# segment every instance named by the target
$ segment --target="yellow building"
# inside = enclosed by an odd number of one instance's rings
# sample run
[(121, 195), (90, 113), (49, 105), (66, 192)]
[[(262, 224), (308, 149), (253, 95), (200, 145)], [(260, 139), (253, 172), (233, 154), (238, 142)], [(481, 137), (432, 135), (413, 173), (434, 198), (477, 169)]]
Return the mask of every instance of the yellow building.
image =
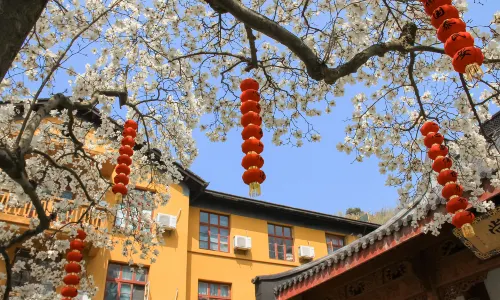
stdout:
[[(119, 247), (112, 251), (97, 248), (90, 244), (85, 251), (86, 271), (92, 276), (99, 291), (93, 299), (142, 299), (156, 300), (213, 299), (229, 299), (246, 300), (255, 299), (255, 288), (251, 280), (258, 275), (279, 273), (324, 256), (336, 249), (355, 240), (357, 236), (366, 234), (376, 229), (377, 225), (251, 199), (208, 190), (206, 182), (188, 170), (178, 167), (185, 178), (181, 183), (170, 188), (171, 198), (167, 205), (151, 213), (154, 219), (167, 220), (175, 227), (164, 234), (165, 244), (158, 249), (160, 254), (155, 264), (149, 265), (149, 261), (135, 257), (133, 262), (145, 265), (146, 274), (135, 273), (127, 264), (128, 258), (123, 256)], [(0, 198), (0, 221), (26, 226), (29, 220), (35, 213), (29, 205), (23, 208), (12, 208), (7, 205), (9, 194), (5, 192)], [(86, 220), (96, 227), (111, 230), (113, 226), (126, 226), (127, 216), (123, 214), (113, 218)], [(27, 258), (21, 248), (8, 249), (14, 260)], [(28, 273), (13, 278), (13, 285), (20, 285), (30, 280)], [(113, 167), (106, 164), (102, 173), (112, 179)], [(45, 202), (48, 211), (57, 198)], [(81, 211), (73, 211), (72, 216), (75, 220), (80, 216)], [(111, 203), (114, 198), (110, 193), (106, 199)], [(116, 235), (114, 239), (121, 240), (122, 236)], [(0, 272), (5, 266), (0, 261)], [(90, 299), (84, 295), (79, 299)], [(152, 192), (144, 190), (145, 194)], [(69, 199), (72, 193), (68, 191)]]

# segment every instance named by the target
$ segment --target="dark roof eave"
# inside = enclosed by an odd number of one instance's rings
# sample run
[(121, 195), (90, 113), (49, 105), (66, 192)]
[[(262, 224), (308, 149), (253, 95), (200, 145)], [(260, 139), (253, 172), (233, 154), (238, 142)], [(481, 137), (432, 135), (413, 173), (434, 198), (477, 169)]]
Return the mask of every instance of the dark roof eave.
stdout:
[(307, 215), (313, 217), (320, 218), (332, 221), (347, 223), (351, 225), (358, 226), (367, 227), (372, 229), (376, 229), (381, 226), (378, 224), (350, 219), (332, 215), (311, 211), (287, 206), (264, 201), (233, 195), (211, 190), (206, 190), (205, 193), (209, 195), (235, 201), (244, 202), (250, 205), (256, 205), (261, 206), (267, 208), (273, 208), (302, 215)]
[(184, 167), (179, 163), (178, 162), (174, 162), (175, 165), (179, 170), (184, 177), (187, 177), (195, 182), (201, 186), (201, 187), (205, 188), (210, 184), (204, 180), (199, 176), (194, 173), (188, 169)]

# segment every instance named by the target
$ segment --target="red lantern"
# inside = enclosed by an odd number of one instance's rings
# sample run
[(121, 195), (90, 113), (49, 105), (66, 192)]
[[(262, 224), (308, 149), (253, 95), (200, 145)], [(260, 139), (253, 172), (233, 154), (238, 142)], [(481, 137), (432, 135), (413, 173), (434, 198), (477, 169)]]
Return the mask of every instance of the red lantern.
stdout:
[(261, 172), (263, 172), (259, 169), (249, 169), (245, 171), (242, 176), (243, 182), (248, 185), (254, 182), (257, 182), (261, 176)]
[(464, 32), (466, 31), (466, 24), (461, 19), (457, 18), (451, 18), (453, 19), (448, 19), (443, 22), (437, 31), (437, 36), (439, 40), (443, 43), (445, 43), (448, 38), (455, 33)]
[(242, 160), (242, 165), (246, 170), (242, 176), (244, 182), (249, 185), (249, 194), (251, 197), (261, 195), (260, 185), (265, 179), (265, 173), (260, 169), (264, 163), (263, 158), (259, 155), (263, 150), (263, 144), (259, 141), (263, 136), (263, 132), (260, 126), (262, 125), (262, 117), (260, 116), (261, 108), (259, 104), (260, 96), (258, 92), (259, 85), (254, 79), (246, 79), (241, 82), (240, 87), (242, 91), (240, 98), (242, 103), (240, 109), (243, 115), (241, 118), (241, 125), (244, 127), (241, 134), (244, 141), (242, 145), (242, 151), (246, 154)]
[(80, 277), (76, 274), (68, 274), (63, 278), (63, 282), (68, 285), (78, 285), (80, 281)]
[(240, 107), (240, 110), (242, 114), (245, 114), (251, 111), (259, 114), (261, 111), (261, 107), (259, 103), (255, 101), (249, 100), (250, 101), (243, 102)]
[(460, 228), (463, 226), (463, 225), (472, 223), (475, 219), (475, 217), (473, 213), (468, 211), (462, 210), (464, 211), (460, 211), (456, 212), (452, 219), (452, 223), (455, 227)]
[(262, 153), (264, 149), (264, 145), (263, 144), (260, 140), (256, 139), (248, 139), (244, 141), (242, 145), (242, 152), (246, 154), (250, 152), (254, 152), (258, 154)]
[(250, 189), (249, 194), (251, 197), (260, 195), (260, 184), (261, 184), (265, 181), (266, 177), (265, 173), (262, 170), (258, 169), (248, 169), (243, 173), (242, 178), (245, 184), (249, 185)]
[(463, 48), (472, 47), (474, 46), (474, 39), (470, 33), (463, 31), (465, 32), (462, 32), (456, 33), (452, 35), (447, 39), (444, 47), (445, 53), (449, 56), (453, 58), (456, 53)]
[(244, 91), (243, 91), (241, 95), (240, 96), (241, 102), (245, 102), (250, 100), (258, 102), (260, 101), (260, 96), (257, 90), (249, 89)]
[(62, 296), (72, 298), (76, 297), (78, 294), (78, 292), (76, 288), (72, 286), (66, 286), (62, 288), (61, 293)]
[(250, 89), (257, 90), (259, 89), (259, 84), (255, 79), (247, 78), (248, 79), (244, 79), (240, 84), (240, 88), (242, 92)]
[(263, 136), (263, 132), (260, 126), (256, 125), (249, 125), (245, 127), (242, 132), (242, 136), (243, 140), (246, 140), (252, 138), (252, 137), (257, 139), (260, 140)]
[(429, 132), (424, 139), (424, 144), (427, 148), (431, 148), (433, 144), (442, 144), (444, 140), (444, 136), (442, 134), (435, 132)]
[(125, 155), (132, 156), (134, 152), (132, 148), (129, 146), (121, 146), (119, 149), (120, 156), (121, 155)]
[(463, 193), (463, 187), (460, 185), (456, 183), (450, 183), (445, 185), (442, 191), (442, 195), (445, 199), (449, 199), (453, 196), (457, 196), (461, 197)]
[(439, 130), (440, 129), (438, 124), (433, 121), (426, 121), (422, 126), (420, 129), (420, 131), (423, 136), (427, 136), (430, 132), (438, 132)]
[(437, 180), (439, 184), (444, 186), (445, 185), (449, 182), (456, 182), (458, 178), (458, 176), (457, 172), (449, 169), (441, 171), (437, 177)]
[(127, 175), (123, 174), (119, 174), (114, 177), (114, 182), (115, 184), (120, 183), (126, 186), (129, 182), (129, 179)]
[(126, 121), (124, 125), (124, 128), (131, 128), (135, 130), (139, 129), (138, 128), (138, 124), (133, 120), (129, 120), (131, 119), (127, 120)]
[(472, 46), (473, 47), (467, 47), (460, 50), (455, 54), (453, 58), (452, 63), (454, 70), (460, 73), (465, 73), (468, 79), (470, 79), (474, 77), (479, 78), (483, 73), (480, 67), (483, 63), (484, 59), (484, 55), (480, 49)]
[(70, 248), (71, 250), (75, 250), (82, 251), (84, 248), (84, 242), (80, 240), (76, 239), (70, 242)]
[(130, 137), (135, 138), (137, 134), (136, 130), (130, 127), (125, 127), (122, 133), (122, 134), (123, 137), (132, 136)]
[(461, 210), (463, 211), (459, 211), (453, 216), (452, 220), (452, 224), (458, 228), (461, 228), (464, 237), (469, 238), (475, 236), (475, 233), (473, 228), (471, 224), (475, 219), (475, 215), (471, 212), (465, 211)]
[(254, 167), (260, 169), (264, 164), (264, 160), (259, 154), (255, 153), (247, 153), (243, 158), (241, 163), (244, 169), (249, 169), (252, 167)]
[(446, 206), (447, 212), (452, 214), (460, 210), (464, 210), (466, 209), (468, 205), (468, 201), (466, 198), (460, 197), (453, 197), (447, 202)]
[(428, 154), (429, 158), (433, 160), (440, 156), (446, 156), (448, 153), (448, 149), (446, 146), (442, 145), (435, 144), (429, 149)]
[(68, 273), (80, 273), (81, 271), (81, 265), (77, 263), (73, 262), (71, 262), (65, 265), (65, 271)]
[(249, 126), (247, 125), (252, 124), (260, 126), (262, 123), (262, 119), (260, 115), (258, 113), (254, 112), (248, 112), (241, 117), (241, 125), (244, 127)]
[(117, 172), (115, 173), (128, 175), (130, 174), (130, 169), (127, 165), (123, 164), (119, 164), (116, 168), (115, 170)]
[(132, 159), (127, 155), (120, 155), (117, 160), (117, 163), (120, 164), (124, 164), (128, 166), (130, 166), (132, 163)]
[(121, 183), (117, 183), (119, 184), (115, 184), (112, 188), (112, 192), (115, 194), (120, 194), (124, 196), (127, 195), (128, 191), (127, 187), (123, 184)]
[(77, 230), (77, 236), (75, 237), (81, 240), (85, 240), (85, 239), (87, 236), (86, 232), (84, 230), (80, 229)]
[(261, 184), (266, 180), (266, 176), (265, 172), (261, 170), (260, 176), (259, 177), (257, 181), (260, 185)]
[(134, 138), (133, 138), (129, 136), (125, 137), (124, 137), (121, 142), (122, 146), (126, 146), (133, 147), (135, 145), (135, 141)]
[(69, 251), (66, 256), (66, 260), (70, 262), (79, 262), (83, 259), (83, 255), (78, 251)]
[(433, 12), (431, 20), (431, 23), (437, 30), (443, 22), (448, 19), (457, 18), (459, 18), (459, 11), (452, 5), (447, 4), (437, 7)]
[(431, 16), (434, 10), (440, 6), (448, 4), (449, 5), (451, 5), (452, 1), (453, 0), (420, 0), (424, 6), (425, 11), (427, 15)]
[(442, 156), (440, 156), (436, 158), (432, 166), (432, 168), (434, 171), (439, 173), (440, 172), (444, 169), (448, 169), (452, 167), (452, 161), (450, 158)]

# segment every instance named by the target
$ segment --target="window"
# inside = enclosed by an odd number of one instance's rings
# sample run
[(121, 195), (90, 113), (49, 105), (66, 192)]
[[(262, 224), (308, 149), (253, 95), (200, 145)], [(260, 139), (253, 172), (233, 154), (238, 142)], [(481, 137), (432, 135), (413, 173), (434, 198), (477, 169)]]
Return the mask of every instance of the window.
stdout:
[(63, 191), (62, 195), (61, 193), (61, 198), (62, 198), (70, 200), (74, 199), (73, 198), (73, 192), (71, 191), (65, 190), (67, 191)]
[[(31, 263), (29, 261), (33, 258), (28, 251), (23, 249), (19, 249), (15, 255), (13, 265), (19, 261), (21, 261), (25, 263), (24, 267), (18, 272), (12, 272), (12, 287), (18, 287), (22, 286), (26, 284), (41, 284), (46, 292), (56, 291), (54, 287), (51, 283), (42, 283), (34, 276), (32, 274), (30, 267)], [(53, 260), (42, 260), (36, 259), (36, 265), (42, 267), (50, 268), (49, 264)]]
[(344, 245), (344, 238), (340, 236), (330, 234), (326, 234), (326, 239), (328, 254), (331, 254), (338, 249), (342, 248)]
[[(151, 226), (150, 221), (152, 217), (152, 210), (148, 209), (140, 209), (140, 207), (131, 206), (126, 203), (122, 203), (116, 214), (115, 223), (116, 227), (126, 228), (126, 227), (130, 230), (134, 230), (134, 223), (138, 224), (138, 229), (145, 232), (151, 231)], [(132, 193), (132, 197), (152, 197), (152, 192), (140, 190), (136, 190)], [(137, 220), (137, 222), (133, 222), (130, 220)]]
[(148, 271), (147, 269), (140, 269), (131, 267), (127, 265), (122, 265), (111, 263), (109, 263), (108, 267), (105, 290), (104, 300), (142, 300), (147, 299), (148, 289), (148, 285), (147, 281)]
[(294, 261), (292, 232), (290, 227), (268, 224), (268, 230), (269, 252), (269, 257), (273, 259), (285, 260), (290, 261)]
[(230, 294), (230, 285), (226, 284), (217, 283), (203, 282), (200, 281), (198, 287), (198, 300), (204, 300), (227, 299), (231, 299)]
[(229, 217), (227, 216), (212, 213), (204, 212), (200, 212), (200, 232), (199, 245), (200, 249), (204, 249), (225, 252), (229, 252)]

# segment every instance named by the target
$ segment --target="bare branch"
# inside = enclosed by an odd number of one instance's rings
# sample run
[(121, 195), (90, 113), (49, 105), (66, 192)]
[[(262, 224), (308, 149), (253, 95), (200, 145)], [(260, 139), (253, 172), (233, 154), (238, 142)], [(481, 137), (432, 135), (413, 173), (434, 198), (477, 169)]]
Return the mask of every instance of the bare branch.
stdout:
[(0, 249), (0, 253), (2, 256), (4, 261), (6, 273), (6, 277), (5, 288), (3, 298), (4, 300), (8, 300), (12, 289), (12, 266), (9, 255), (8, 254), (6, 250), (7, 249)]
[(410, 82), (415, 94), (418, 103), (420, 108), (420, 115), (424, 117), (425, 119), (426, 115), (425, 110), (421, 99), (420, 94), (418, 87), (414, 78), (414, 72), (415, 58), (416, 56), (414, 52), (410, 53), (410, 62), (408, 67), (408, 71)]
[(495, 144), (490, 135), (487, 134), (485, 130), (476, 108), (474, 104), (474, 102), (469, 90), (467, 83), (463, 75), (464, 74), (459, 73), (459, 75), (460, 79), (468, 100), (470, 106), (477, 121), (480, 128), (480, 132), (484, 137), (490, 144), (495, 145)]
[(64, 170), (71, 174), (78, 182), (80, 185), (80, 187), (83, 191), (87, 199), (90, 203), (94, 203), (95, 202), (88, 192), (85, 185), (78, 174), (71, 168), (59, 164), (55, 161), (53, 159), (50, 155), (43, 152), (36, 150), (34, 150), (31, 152), (42, 156), (53, 166), (58, 169)]
[(345, 63), (334, 68), (330, 68), (298, 37), (272, 20), (244, 6), (240, 1), (232, 0), (211, 0), (211, 5), (216, 4), (223, 7), (232, 15), (237, 19), (246, 25), (266, 35), (282, 44), (292, 51), (306, 66), (308, 75), (313, 79), (319, 81), (323, 80), (328, 84), (334, 84), (338, 79), (356, 72), (357, 70), (371, 58), (377, 56), (382, 57), (387, 53), (393, 51), (404, 53), (419, 51), (428, 51), (436, 53), (445, 53), (442, 49), (426, 46), (414, 46), (417, 27), (414, 23), (408, 23), (403, 26), (401, 35), (399, 39), (392, 41), (373, 45), (355, 55), (352, 59)]
[(49, 0), (32, 1), (2, 0), (4, 1), (0, 1), (0, 28), (2, 28), (2, 33), (0, 36), (0, 82), (1, 82), (24, 43), (30, 32), (36, 23), (42, 12), (45, 8)]
[(257, 56), (257, 50), (255, 44), (256, 37), (254, 35), (250, 26), (246, 25), (245, 24), (245, 28), (249, 41), (251, 56), (251, 61), (245, 69), (247, 72), (255, 68), (257, 68), (258, 61)]

